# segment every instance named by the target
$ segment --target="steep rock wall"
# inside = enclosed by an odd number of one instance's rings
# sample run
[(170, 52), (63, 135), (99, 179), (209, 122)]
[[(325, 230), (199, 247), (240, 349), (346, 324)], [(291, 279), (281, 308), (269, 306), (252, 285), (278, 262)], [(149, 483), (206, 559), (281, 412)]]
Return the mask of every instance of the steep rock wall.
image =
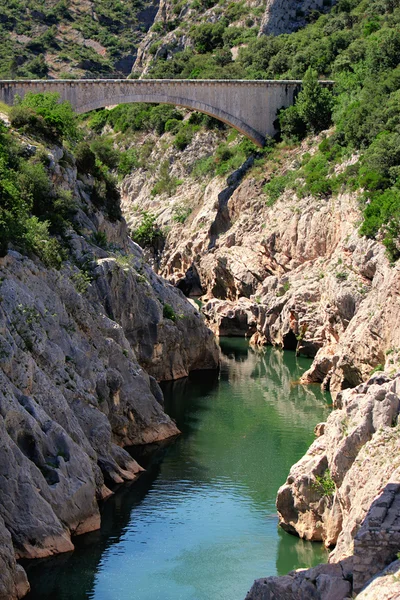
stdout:
[[(357, 194), (341, 193), (328, 199), (308, 196), (299, 198), (294, 190), (287, 190), (270, 207), (262, 188), (276, 166), (267, 162), (261, 172), (249, 162), (228, 177), (192, 177), (191, 173), (196, 160), (209, 157), (222, 137), (222, 133), (210, 132), (202, 138), (199, 133), (190, 145), (180, 154), (170, 145), (163, 151), (168, 134), (155, 144), (149, 160), (157, 164), (165, 158), (171, 165), (171, 175), (184, 182), (170, 195), (153, 196), (151, 192), (157, 180), (157, 170), (146, 173), (142, 168), (125, 179), (123, 186), (123, 209), (133, 230), (140, 222), (142, 209), (154, 213), (161, 228), (169, 228), (161, 255), (156, 260), (159, 272), (187, 293), (203, 294), (204, 311), (215, 333), (221, 335), (239, 335), (251, 337), (254, 344), (272, 344), (292, 349), (316, 359), (302, 381), (323, 383), (333, 392), (362, 383), (378, 364), (393, 372), (397, 365), (400, 346), (397, 309), (398, 267), (389, 265), (382, 244), (359, 236), (358, 229), (361, 216)], [(313, 153), (323, 136), (305, 141), (297, 150), (288, 150), (280, 162), (280, 168), (297, 169), (305, 152)], [(190, 213), (183, 224), (175, 223), (174, 214), (182, 207)], [(339, 171), (356, 160), (355, 155), (336, 167)]]
[(23, 569), (16, 564), (15, 558), (36, 558), (73, 550), (73, 536), (97, 529), (100, 525), (99, 501), (111, 494), (109, 486), (135, 479), (142, 469), (122, 446), (155, 442), (179, 434), (176, 424), (163, 412), (163, 396), (156, 380), (184, 377), (192, 370), (218, 368), (219, 357), (217, 344), (199, 313), (178, 290), (154, 273), (144, 259), (141, 249), (129, 239), (124, 220), (109, 221), (90, 201), (91, 177), (78, 174), (72, 157), (62, 148), (55, 147), (48, 151), (49, 176), (57, 186), (71, 191), (78, 205), (73, 228), (68, 233), (69, 258), (59, 270), (46, 268), (36, 257), (29, 258), (12, 249), (0, 262), (0, 564), (0, 598), (11, 599), (22, 597), (29, 587)]

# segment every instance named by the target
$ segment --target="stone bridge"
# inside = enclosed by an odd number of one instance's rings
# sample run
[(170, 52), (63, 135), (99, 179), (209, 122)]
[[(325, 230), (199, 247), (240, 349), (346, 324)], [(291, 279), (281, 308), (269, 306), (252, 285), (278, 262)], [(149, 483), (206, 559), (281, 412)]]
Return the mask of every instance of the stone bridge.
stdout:
[[(252, 81), (246, 80), (138, 80), (131, 79), (115, 80), (91, 80), (16, 80), (0, 81), (0, 101), (12, 105), (16, 96), (22, 97), (29, 92), (57, 92), (62, 100), (68, 100), (77, 113), (83, 113), (106, 106), (137, 102), (170, 104), (196, 110), (214, 117), (238, 130), (259, 146), (263, 146), (266, 136), (276, 133), (274, 123), (278, 109), (292, 105), (295, 95), (301, 88), (301, 81), (289, 80)], [(329, 86), (332, 82), (327, 81), (320, 84)]]

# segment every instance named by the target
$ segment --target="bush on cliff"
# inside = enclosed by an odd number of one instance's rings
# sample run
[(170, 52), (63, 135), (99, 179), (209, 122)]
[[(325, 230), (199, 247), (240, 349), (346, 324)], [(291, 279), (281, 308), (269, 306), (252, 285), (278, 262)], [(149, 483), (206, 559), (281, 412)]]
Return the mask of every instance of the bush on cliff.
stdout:
[(41, 194), (49, 192), (49, 183), (41, 167), (28, 162), (23, 158), (23, 148), (15, 142), (4, 126), (0, 122), (0, 256), (5, 256), (10, 243), (25, 252), (32, 252), (41, 258), (46, 265), (58, 267), (62, 260), (62, 253), (60, 245), (57, 240), (51, 237), (49, 230), (50, 223), (46, 220), (40, 221), (32, 212), (42, 200)]
[(50, 92), (34, 94), (29, 92), (10, 110), (10, 118), (12, 126), (26, 132), (49, 140), (55, 142), (60, 142), (64, 139), (76, 140), (78, 136), (78, 131), (76, 123), (76, 118), (71, 106), (68, 102), (60, 102), (59, 94)]
[[(74, 226), (73, 219), (78, 207), (72, 192), (56, 186), (52, 179), (51, 161), (46, 151), (35, 146), (22, 145), (11, 132), (0, 121), (0, 255), (5, 255), (11, 244), (23, 252), (36, 254), (48, 266), (60, 267), (64, 254), (61, 241), (65, 246), (67, 229)], [(92, 175), (91, 198), (95, 205), (106, 212), (111, 222), (121, 218), (120, 199), (116, 178), (109, 170), (115, 168), (120, 160), (109, 139), (92, 140), (93, 151), (87, 143), (74, 144), (79, 136), (75, 116), (69, 103), (59, 103), (57, 94), (28, 94), (11, 112), (12, 123), (32, 137), (61, 145), (63, 139), (67, 140), (70, 149), (62, 148), (64, 153), (62, 160), (66, 166), (74, 164), (73, 153), (75, 153), (78, 173)]]
[(141, 222), (137, 228), (131, 232), (132, 238), (134, 241), (143, 247), (153, 245), (162, 237), (162, 233), (160, 229), (156, 223), (156, 217), (153, 213), (146, 211), (142, 211), (142, 218)]

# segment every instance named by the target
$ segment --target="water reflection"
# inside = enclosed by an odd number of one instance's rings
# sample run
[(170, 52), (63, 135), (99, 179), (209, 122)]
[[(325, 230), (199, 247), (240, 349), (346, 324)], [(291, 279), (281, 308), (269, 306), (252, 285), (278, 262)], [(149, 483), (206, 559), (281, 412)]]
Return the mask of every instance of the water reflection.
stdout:
[(278, 530), (275, 503), (276, 491), (285, 478), (292, 463), (302, 455), (312, 439), (313, 425), (326, 417), (328, 410), (325, 398), (317, 387), (304, 388), (294, 384), (309, 365), (307, 359), (297, 359), (294, 354), (270, 349), (264, 352), (254, 352), (241, 338), (221, 341), (223, 363), (219, 378), (204, 373), (164, 386), (166, 409), (175, 419), (183, 434), (174, 443), (131, 450), (147, 470), (136, 484), (121, 487), (112, 499), (103, 506), (102, 531), (78, 538), (74, 554), (28, 565), (33, 588), (30, 599), (77, 600), (87, 598), (121, 600), (242, 600), (254, 578), (286, 572), (300, 566), (309, 566), (325, 558), (322, 548), (302, 541)]

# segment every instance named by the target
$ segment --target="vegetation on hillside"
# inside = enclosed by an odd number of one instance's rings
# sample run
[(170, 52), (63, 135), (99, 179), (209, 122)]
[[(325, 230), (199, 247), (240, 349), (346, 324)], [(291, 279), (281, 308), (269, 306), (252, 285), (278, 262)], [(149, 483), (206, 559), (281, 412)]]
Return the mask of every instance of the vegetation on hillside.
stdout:
[(77, 166), (79, 176), (92, 176), (88, 188), (92, 203), (99, 209), (103, 209), (111, 221), (120, 219), (120, 198), (115, 178), (110, 171), (101, 152), (103, 144), (97, 152), (92, 150), (87, 143), (79, 140), (83, 134), (78, 128), (76, 117), (68, 103), (59, 103), (57, 95), (48, 92), (45, 94), (29, 94), (10, 111), (10, 120), (14, 130), (9, 130), (0, 120), (0, 256), (4, 256), (11, 245), (24, 253), (37, 255), (47, 266), (60, 267), (68, 252), (68, 230), (76, 228), (74, 217), (79, 207), (73, 191), (54, 184), (51, 166), (52, 157), (47, 148), (56, 144), (64, 150), (60, 163), (66, 168)]
[[(46, 77), (51, 74), (63, 77), (93, 75), (109, 76), (115, 74), (123, 75), (128, 73), (133, 61), (130, 57), (136, 54), (136, 48), (148, 27), (151, 23), (140, 22), (140, 10), (151, 5), (147, 0), (134, 0), (110, 2), (109, 0), (84, 0), (78, 5), (69, 0), (0, 0), (0, 79), (24, 77), (35, 78)], [(124, 65), (124, 57), (128, 63)]]
[[(344, 70), (351, 70), (353, 65), (366, 58), (371, 67), (380, 69), (396, 66), (399, 30), (399, 0), (339, 0), (329, 13), (322, 15), (315, 10), (310, 17), (314, 22), (294, 33), (275, 36), (265, 36), (257, 37), (258, 29), (243, 24), (239, 27), (233, 25), (221, 3), (221, 16), (217, 22), (190, 26), (190, 21), (186, 26), (193, 45), (180, 52), (163, 53), (154, 60), (148, 76), (160, 78), (238, 78), (257, 79), (286, 78), (301, 79), (310, 66), (321, 76), (331, 77)], [(238, 56), (235, 62), (229, 49), (238, 46)]]

